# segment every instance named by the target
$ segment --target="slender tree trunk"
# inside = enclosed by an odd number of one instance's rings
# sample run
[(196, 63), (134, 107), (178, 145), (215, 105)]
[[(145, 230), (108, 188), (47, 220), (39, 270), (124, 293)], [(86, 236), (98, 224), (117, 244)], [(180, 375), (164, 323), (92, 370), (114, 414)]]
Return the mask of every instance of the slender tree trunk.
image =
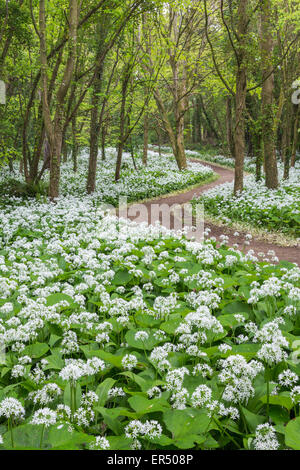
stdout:
[(56, 110), (53, 122), (52, 119), (49, 105), (48, 88), (48, 81), (47, 72), (48, 68), (47, 57), (46, 34), (46, 25), (45, 0), (40, 0), (39, 17), (40, 32), (39, 30), (40, 42), (41, 70), (42, 98), (44, 122), (47, 135), (50, 147), (50, 173), (49, 196), (52, 201), (59, 196), (60, 168), (60, 163), (62, 146), (63, 132), (64, 127), (63, 123), (64, 117), (64, 105), (67, 93), (71, 83), (75, 63), (76, 55), (78, 16), (78, 7), (77, 0), (69, 0), (69, 16), (68, 23), (69, 27), (68, 52), (68, 56), (64, 71), (63, 77), (56, 96)]
[(294, 167), (295, 165), (296, 157), (296, 153), (297, 149), (299, 132), (298, 133), (299, 123), (300, 106), (298, 105), (296, 105), (295, 119), (294, 121), (293, 134), (292, 149), (291, 162), (291, 166)]
[(289, 101), (287, 101), (286, 106), (286, 117), (284, 125), (285, 140), (284, 155), (284, 179), (288, 179), (289, 177), (289, 172), (291, 160), (292, 150), (292, 110), (292, 103)]
[(63, 132), (62, 143), (62, 148), (63, 162), (66, 163), (68, 159), (68, 145), (66, 139), (66, 132), (64, 128)]
[(36, 132), (35, 145), (33, 155), (31, 161), (29, 161), (30, 170), (28, 182), (29, 183), (35, 182), (37, 180), (38, 172), (38, 167), (41, 156), (42, 150), (43, 145), (45, 137), (45, 129), (44, 124), (42, 118), (42, 107), (40, 107), (38, 114), (38, 120), (36, 128)]
[(117, 157), (115, 175), (115, 181), (118, 181), (120, 178), (120, 174), (123, 154), (125, 142), (125, 137), (126, 103), (127, 90), (129, 81), (131, 74), (131, 68), (129, 63), (125, 68), (122, 83), (122, 98), (121, 102), (120, 121), (119, 140), (117, 153)]
[(193, 123), (193, 143), (198, 144), (196, 143), (201, 143), (202, 139), (201, 132), (201, 103), (199, 97), (197, 96), (194, 101)]
[(89, 165), (87, 183), (87, 191), (89, 195), (95, 191), (96, 175), (98, 153), (99, 143), (99, 135), (100, 131), (99, 126), (99, 111), (100, 95), (102, 88), (103, 66), (102, 62), (97, 72), (97, 77), (94, 83), (93, 89), (92, 102), (91, 118), (90, 125), (90, 148)]
[(233, 158), (235, 158), (234, 149), (234, 141), (232, 125), (232, 99), (231, 95), (227, 95), (226, 100), (226, 123), (227, 141), (228, 151), (229, 155)]
[(105, 152), (106, 144), (106, 140), (107, 130), (106, 125), (107, 124), (103, 123), (101, 131), (101, 150), (102, 156), (101, 154), (102, 161), (105, 161), (106, 159), (106, 150)]
[(243, 175), (244, 165), (245, 143), (245, 120), (246, 98), (247, 77), (246, 76), (246, 48), (247, 16), (247, 10), (248, 0), (240, 0), (238, 8), (238, 26), (237, 30), (239, 38), (238, 53), (238, 69), (236, 79), (236, 109), (235, 122), (234, 143), (235, 165), (234, 195), (243, 190)]
[(180, 165), (181, 163), (179, 159), (178, 158), (176, 140), (174, 132), (171, 124), (161, 96), (158, 90), (157, 89), (154, 91), (154, 95), (157, 105), (164, 127), (165, 130), (167, 134), (177, 163), (178, 168), (181, 169)]
[(157, 121), (157, 126), (155, 127), (155, 131), (157, 135), (158, 143), (158, 148), (159, 156), (160, 158), (162, 153), (161, 151), (162, 143), (162, 139), (161, 130), (158, 120)]
[(183, 100), (180, 100), (175, 109), (176, 109), (175, 113), (176, 127), (176, 140), (177, 162), (178, 160), (180, 170), (187, 168), (187, 164), (185, 152), (184, 141), (184, 119), (185, 113)]
[(286, 112), (284, 113), (285, 119), (283, 122), (282, 128), (281, 145), (281, 160), (284, 164), (285, 161), (285, 158), (287, 146), (287, 119), (288, 119), (286, 114), (287, 114)]
[(245, 143), (245, 119), (244, 115), (245, 109), (246, 87), (246, 74), (244, 66), (243, 66), (238, 69), (236, 84), (236, 108), (235, 131), (234, 147), (235, 161), (235, 170), (234, 193), (236, 193), (243, 190), (243, 177), (244, 165)]
[(144, 116), (144, 137), (143, 156), (143, 163), (146, 167), (147, 166), (148, 154), (148, 149), (149, 131), (149, 116), (147, 112), (146, 112)]
[(274, 84), (273, 65), (271, 59), (272, 58), (273, 46), (270, 17), (272, 12), (270, 0), (263, 0), (262, 4), (261, 25), (261, 37), (262, 65), (263, 69), (262, 74), (263, 81), (262, 88), (262, 131), (263, 153), (265, 165), (266, 181), (266, 186), (271, 189), (274, 189), (278, 187), (278, 176), (277, 163), (275, 149), (274, 122), (273, 99)]
[(77, 171), (78, 165), (77, 160), (78, 162), (78, 154), (79, 148), (77, 138), (76, 118), (77, 117), (73, 117), (72, 122), (72, 152), (73, 170), (75, 174)]

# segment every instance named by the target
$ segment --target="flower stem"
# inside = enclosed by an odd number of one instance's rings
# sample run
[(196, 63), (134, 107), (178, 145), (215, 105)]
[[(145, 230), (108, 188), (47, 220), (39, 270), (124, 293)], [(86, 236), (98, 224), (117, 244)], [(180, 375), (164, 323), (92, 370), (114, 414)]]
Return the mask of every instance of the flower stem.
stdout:
[(43, 438), (44, 438), (45, 424), (43, 424), (42, 427), (40, 442), (40, 447), (42, 450)]
[(14, 449), (15, 446), (14, 445), (13, 430), (13, 426), (12, 421), (10, 418), (8, 421), (8, 425), (10, 432), (11, 440), (11, 444)]
[(267, 422), (269, 422), (269, 410), (270, 394), (270, 383), (268, 378), (267, 383), (267, 403), (266, 410), (267, 418)]

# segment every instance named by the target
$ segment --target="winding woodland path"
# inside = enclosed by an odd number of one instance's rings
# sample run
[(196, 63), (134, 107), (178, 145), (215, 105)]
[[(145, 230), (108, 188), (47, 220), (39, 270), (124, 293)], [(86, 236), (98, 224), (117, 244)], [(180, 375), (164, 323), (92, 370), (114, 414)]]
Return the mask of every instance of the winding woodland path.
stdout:
[[(161, 205), (166, 203), (169, 207), (175, 204), (182, 205), (192, 200), (194, 196), (198, 196), (209, 189), (224, 183), (233, 181), (234, 177), (234, 170), (227, 169), (218, 165), (202, 161), (198, 159), (189, 159), (192, 161), (211, 168), (219, 176), (218, 180), (194, 188), (183, 193), (162, 197), (144, 202), (143, 206), (147, 208), (147, 216), (139, 210), (141, 206), (137, 203), (129, 205), (129, 213), (126, 218), (140, 223), (145, 222), (153, 224), (158, 221), (166, 226), (162, 219), (161, 213), (153, 216), (151, 208), (154, 204)], [(209, 236), (214, 237), (219, 241), (222, 234), (228, 237), (228, 245), (231, 246), (238, 244), (238, 248), (245, 253), (252, 249), (261, 260), (266, 259), (272, 262), (272, 255), (267, 252), (274, 251), (279, 260), (286, 260), (300, 265), (300, 246), (282, 246), (253, 237), (249, 244), (245, 244), (245, 240), (246, 232), (238, 231), (239, 235), (234, 235), (238, 230), (216, 225), (209, 222), (204, 222), (204, 227), (211, 230)], [(174, 223), (171, 219), (171, 224), (168, 228), (174, 228)]]

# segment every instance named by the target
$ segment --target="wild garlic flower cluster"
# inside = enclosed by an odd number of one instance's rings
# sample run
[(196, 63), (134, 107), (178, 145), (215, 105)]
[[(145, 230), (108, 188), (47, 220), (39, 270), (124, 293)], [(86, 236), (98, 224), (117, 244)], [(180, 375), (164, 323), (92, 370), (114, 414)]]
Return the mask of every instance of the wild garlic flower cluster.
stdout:
[(62, 395), (62, 391), (60, 387), (55, 383), (49, 383), (45, 385), (39, 390), (32, 392), (29, 393), (27, 399), (30, 400), (36, 405), (40, 404), (41, 405), (46, 405), (56, 400)]
[(108, 440), (104, 437), (100, 436), (96, 436), (95, 441), (89, 445), (89, 448), (92, 450), (109, 450), (110, 448), (110, 444)]
[(139, 420), (131, 420), (125, 428), (125, 437), (133, 439), (132, 449), (141, 449), (142, 445), (139, 439), (145, 439), (150, 441), (156, 438), (160, 438), (162, 431), (162, 426), (155, 420), (146, 420), (144, 423)]
[(255, 434), (255, 438), (253, 441), (253, 445), (255, 450), (277, 450), (279, 447), (279, 443), (276, 436), (275, 428), (269, 424), (265, 423), (267, 424), (262, 424), (257, 426)]
[(138, 362), (138, 361), (135, 355), (131, 354), (128, 354), (124, 356), (122, 360), (122, 366), (125, 368), (123, 369), (131, 370), (135, 368)]
[(22, 405), (20, 401), (12, 397), (10, 397), (3, 399), (0, 403), (0, 417), (4, 417), (6, 419), (23, 420), (25, 417), (25, 409), (23, 405)]
[[(246, 408), (256, 391), (256, 376), (263, 380), (263, 366), (281, 363), (274, 392), (289, 394), (295, 406), (299, 404), (299, 384), (293, 372), (284, 362), (291, 350), (285, 331), (284, 320), (292, 335), (299, 315), (298, 285), (300, 278), (299, 268), (259, 264), (236, 250), (223, 247), (220, 251), (211, 238), (200, 244), (161, 227), (138, 225), (103, 213), (94, 197), (65, 196), (52, 205), (29, 199), (26, 203), (14, 197), (0, 213), (0, 352), (4, 348), (4, 361), (0, 363), (1, 381), (0, 422), (5, 425), (8, 419), (16, 425), (24, 421), (49, 428), (65, 425), (72, 431), (94, 436), (89, 448), (108, 448), (110, 437), (117, 429), (130, 440), (129, 447), (140, 448), (145, 440), (153, 441), (163, 434), (172, 435), (165, 425), (164, 411), (159, 411), (154, 421), (142, 414), (139, 420), (132, 419), (132, 413), (139, 413), (143, 403), (174, 412), (187, 413), (192, 409), (219, 420), (222, 425), (233, 419), (241, 430), (243, 426), (237, 407), (240, 403)], [(259, 308), (270, 301), (271, 288), (274, 309), (267, 318)], [(248, 291), (240, 273), (246, 271), (254, 283)], [(110, 420), (114, 412), (118, 417)], [(114, 427), (113, 420), (121, 424)]]
[(285, 321), (280, 317), (272, 321), (265, 324), (261, 329), (256, 331), (254, 335), (253, 342), (263, 344), (257, 354), (257, 357), (270, 366), (277, 364), (284, 360), (288, 357), (287, 353), (284, 348), (288, 348), (289, 344), (287, 340), (283, 335), (280, 329), (279, 325)]
[(278, 381), (281, 387), (290, 388), (297, 384), (299, 381), (299, 377), (296, 373), (291, 371), (290, 369), (286, 369), (286, 370), (279, 374), (278, 377)]
[(31, 423), (37, 425), (42, 425), (46, 427), (48, 427), (52, 425), (55, 425), (57, 420), (57, 413), (46, 406), (45, 408), (40, 408), (39, 410), (35, 411), (31, 420)]
[(93, 358), (86, 361), (86, 362), (80, 359), (65, 359), (65, 365), (60, 371), (59, 375), (64, 381), (68, 381), (73, 384), (77, 382), (81, 378), (85, 376), (91, 376), (96, 375), (99, 371), (103, 371), (106, 366), (104, 361), (96, 357)]
[(236, 354), (238, 355), (231, 355), (226, 359), (218, 361), (221, 371), (218, 376), (220, 382), (225, 385), (225, 388), (222, 397), (225, 401), (236, 403), (247, 403), (250, 398), (254, 396), (255, 392), (252, 381), (258, 374), (264, 370), (263, 364), (255, 360), (248, 362), (246, 360), (243, 356)]

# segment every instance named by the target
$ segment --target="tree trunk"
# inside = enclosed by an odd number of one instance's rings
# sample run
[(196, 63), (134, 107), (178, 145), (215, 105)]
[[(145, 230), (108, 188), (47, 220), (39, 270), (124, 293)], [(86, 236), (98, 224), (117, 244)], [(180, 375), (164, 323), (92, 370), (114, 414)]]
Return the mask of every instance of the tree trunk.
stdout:
[(148, 149), (149, 131), (149, 116), (147, 112), (146, 111), (144, 118), (144, 137), (143, 156), (143, 163), (146, 167), (147, 166), (148, 154)]
[(193, 143), (198, 144), (196, 143), (201, 143), (202, 139), (201, 132), (201, 103), (199, 97), (197, 96), (194, 101), (193, 123)]
[(266, 186), (271, 189), (274, 189), (278, 187), (278, 176), (277, 163), (275, 149), (274, 123), (273, 100), (274, 82), (273, 67), (272, 60), (273, 44), (270, 19), (271, 13), (271, 7), (270, 0), (263, 0), (262, 4), (261, 25), (261, 41), (262, 63), (262, 76), (263, 80), (262, 89), (262, 132), (263, 156), (265, 164), (266, 182)]
[(98, 153), (99, 141), (99, 135), (100, 131), (99, 126), (99, 109), (100, 95), (102, 88), (103, 64), (102, 62), (97, 72), (97, 77), (94, 83), (93, 89), (92, 102), (91, 118), (90, 125), (90, 148), (89, 165), (87, 183), (87, 191), (89, 195), (95, 191), (96, 175)]
[(105, 161), (106, 159), (106, 150), (105, 152), (106, 144), (106, 138), (107, 132), (106, 125), (107, 124), (103, 123), (101, 131), (101, 150), (102, 156), (101, 154), (102, 161)]
[(246, 87), (246, 75), (245, 68), (242, 66), (238, 71), (237, 75), (236, 86), (236, 108), (235, 131), (234, 147), (235, 161), (235, 170), (234, 191), (235, 195), (238, 192), (243, 190), (243, 177), (244, 165), (245, 143), (245, 119), (244, 115), (245, 109)]
[(35, 145), (32, 160), (28, 162), (30, 167), (29, 180), (26, 182), (36, 182), (38, 174), (38, 167), (41, 156), (43, 144), (45, 137), (45, 129), (44, 124), (42, 118), (42, 109), (40, 108), (38, 115), (38, 122), (36, 128), (36, 132)]
[(120, 175), (122, 160), (123, 153), (125, 142), (125, 136), (126, 102), (127, 90), (129, 81), (131, 74), (131, 67), (129, 63), (125, 68), (122, 83), (122, 97), (121, 104), (120, 121), (119, 140), (117, 153), (117, 157), (115, 175), (115, 181), (118, 181), (120, 179)]
[(186, 168), (186, 161), (185, 154), (180, 155), (178, 151), (178, 141), (174, 132), (171, 124), (166, 110), (162, 99), (158, 90), (157, 89), (154, 91), (154, 95), (161, 118), (164, 125), (164, 128), (168, 136), (177, 164), (179, 170)]
[(228, 154), (233, 158), (235, 158), (234, 149), (234, 140), (232, 126), (232, 99), (231, 95), (227, 95), (226, 100), (226, 126), (227, 138)]
[(284, 179), (288, 179), (289, 177), (289, 172), (291, 160), (292, 148), (292, 113), (293, 115), (292, 105), (291, 101), (287, 101), (286, 106), (286, 118), (284, 124), (285, 143), (283, 158), (284, 156)]
[(245, 148), (245, 119), (246, 97), (247, 78), (246, 75), (246, 36), (248, 19), (247, 18), (247, 6), (248, 0), (240, 0), (238, 8), (238, 26), (237, 31), (239, 39), (238, 52), (237, 50), (238, 58), (238, 67), (236, 79), (236, 108), (235, 123), (234, 142), (235, 164), (234, 194), (237, 194), (238, 192), (243, 190), (243, 172)]
[(52, 121), (49, 104), (48, 91), (48, 79), (47, 72), (48, 68), (47, 57), (46, 34), (46, 25), (45, 0), (40, 0), (39, 17), (40, 33), (39, 31), (40, 40), (41, 74), (42, 99), (44, 123), (50, 147), (50, 173), (49, 196), (52, 201), (59, 196), (60, 168), (60, 163), (62, 146), (63, 132), (64, 105), (66, 96), (71, 83), (75, 63), (77, 39), (78, 15), (78, 7), (77, 0), (69, 0), (69, 16), (68, 23), (69, 29), (68, 50), (68, 56), (62, 80), (59, 87), (56, 97), (56, 110), (54, 120)]
[(75, 174), (77, 172), (78, 164), (78, 154), (79, 148), (77, 138), (76, 118), (77, 117), (73, 117), (72, 122), (72, 152), (73, 170)]
[(295, 119), (294, 121), (293, 134), (292, 149), (291, 162), (291, 166), (293, 167), (295, 166), (296, 156), (297, 147), (298, 141), (299, 131), (298, 133), (299, 122), (300, 106), (298, 105), (296, 105)]

